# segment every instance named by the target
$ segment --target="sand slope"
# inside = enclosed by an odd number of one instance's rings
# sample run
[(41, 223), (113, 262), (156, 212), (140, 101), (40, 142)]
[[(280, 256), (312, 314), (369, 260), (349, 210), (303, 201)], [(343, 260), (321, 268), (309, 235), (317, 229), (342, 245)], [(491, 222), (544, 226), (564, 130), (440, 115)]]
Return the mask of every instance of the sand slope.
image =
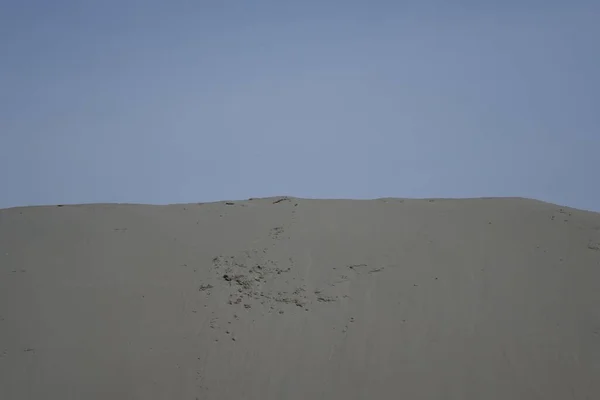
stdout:
[(417, 200), (384, 199), (364, 201), (271, 198), (217, 203), (159, 206), (107, 204), (0, 209), (0, 399), (393, 399), (600, 399), (600, 215), (526, 199)]

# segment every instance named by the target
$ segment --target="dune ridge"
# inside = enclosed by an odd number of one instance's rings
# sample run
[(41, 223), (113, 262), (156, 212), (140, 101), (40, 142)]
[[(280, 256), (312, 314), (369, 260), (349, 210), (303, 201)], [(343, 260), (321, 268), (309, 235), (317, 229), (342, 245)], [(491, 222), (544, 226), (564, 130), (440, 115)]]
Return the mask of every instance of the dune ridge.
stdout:
[(20, 207), (0, 210), (0, 399), (359, 399), (374, 398), (445, 399), (600, 399), (600, 214), (522, 198), (326, 200), (279, 197), (172, 205), (102, 204)]

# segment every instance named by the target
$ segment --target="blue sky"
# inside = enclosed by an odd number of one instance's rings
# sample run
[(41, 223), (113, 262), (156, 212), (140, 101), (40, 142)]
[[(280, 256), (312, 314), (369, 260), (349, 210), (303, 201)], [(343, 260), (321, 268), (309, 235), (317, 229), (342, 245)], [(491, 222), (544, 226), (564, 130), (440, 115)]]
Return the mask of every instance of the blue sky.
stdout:
[(600, 3), (552, 1), (277, 1), (113, 1), (0, 1), (0, 207), (41, 204), (106, 202), (177, 203), (282, 195), (327, 198), (524, 196), (600, 212), (600, 51)]

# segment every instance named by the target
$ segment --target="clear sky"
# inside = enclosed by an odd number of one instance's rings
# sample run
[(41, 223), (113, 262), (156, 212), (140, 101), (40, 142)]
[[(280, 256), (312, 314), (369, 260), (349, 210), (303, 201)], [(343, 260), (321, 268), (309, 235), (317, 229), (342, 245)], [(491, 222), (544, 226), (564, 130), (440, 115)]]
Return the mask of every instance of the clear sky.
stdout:
[(380, 1), (322, 0), (168, 1), (0, 0), (0, 207), (42, 204), (106, 202), (177, 203), (282, 195), (329, 198), (523, 196), (600, 212), (600, 1)]

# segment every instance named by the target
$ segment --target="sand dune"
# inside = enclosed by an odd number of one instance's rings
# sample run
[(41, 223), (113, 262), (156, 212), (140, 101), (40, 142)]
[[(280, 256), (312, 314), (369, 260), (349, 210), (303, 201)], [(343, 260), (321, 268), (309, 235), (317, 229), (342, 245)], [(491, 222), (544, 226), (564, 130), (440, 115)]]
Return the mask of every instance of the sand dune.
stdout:
[(243, 201), (161, 206), (104, 204), (0, 209), (0, 399), (340, 399), (600, 399), (600, 215), (527, 199), (403, 200), (311, 200), (292, 198), (266, 198)]

